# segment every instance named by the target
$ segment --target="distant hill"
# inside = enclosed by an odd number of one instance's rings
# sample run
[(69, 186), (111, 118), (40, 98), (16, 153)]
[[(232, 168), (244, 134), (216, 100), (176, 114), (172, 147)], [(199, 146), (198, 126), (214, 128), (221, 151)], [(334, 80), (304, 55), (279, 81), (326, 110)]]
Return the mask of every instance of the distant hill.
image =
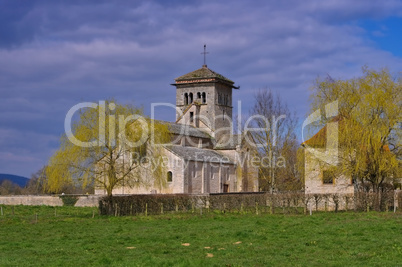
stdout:
[(29, 181), (30, 179), (28, 178), (16, 175), (8, 174), (1, 174), (0, 172), (0, 185), (4, 180), (8, 180), (15, 184), (19, 185), (21, 187), (25, 187)]

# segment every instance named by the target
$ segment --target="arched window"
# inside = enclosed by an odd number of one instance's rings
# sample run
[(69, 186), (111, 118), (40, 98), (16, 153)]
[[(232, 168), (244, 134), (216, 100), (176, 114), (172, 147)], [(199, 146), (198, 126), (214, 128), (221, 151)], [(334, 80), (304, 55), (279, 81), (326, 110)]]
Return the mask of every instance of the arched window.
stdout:
[(201, 93), (199, 92), (197, 92), (197, 99), (201, 99)]
[(193, 103), (193, 94), (191, 93), (189, 93), (189, 104)]
[(184, 95), (184, 105), (188, 105), (188, 95), (186, 92)]
[(173, 178), (172, 173), (170, 170), (168, 173), (167, 171), (167, 182), (172, 182)]
[(205, 104), (206, 102), (206, 94), (204, 91), (202, 94), (202, 103)]

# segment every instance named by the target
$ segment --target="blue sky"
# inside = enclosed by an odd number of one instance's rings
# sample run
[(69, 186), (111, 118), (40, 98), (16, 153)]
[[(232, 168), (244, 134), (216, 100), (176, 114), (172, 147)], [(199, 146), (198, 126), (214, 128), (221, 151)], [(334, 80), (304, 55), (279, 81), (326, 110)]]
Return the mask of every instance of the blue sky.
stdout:
[[(309, 88), (316, 77), (329, 74), (333, 77), (346, 79), (360, 75), (363, 64), (375, 69), (386, 67), (396, 76), (402, 73), (402, 1), (385, 1), (234, 1), (106, 1), (0, 0), (0, 172), (29, 176), (43, 166), (58, 146), (58, 141), (64, 130), (64, 119), (67, 112), (73, 105), (85, 101), (96, 102), (107, 98), (144, 107), (145, 113), (150, 114), (150, 104), (154, 102), (175, 102), (175, 88), (169, 85), (179, 76), (201, 67), (203, 44), (207, 44), (208, 52), (207, 63), (210, 68), (233, 80), (242, 88), (234, 93), (234, 101), (241, 100), (244, 114), (248, 112), (253, 102), (253, 95), (261, 88), (269, 88), (279, 93), (292, 110), (303, 120), (309, 109)], [(173, 110), (161, 110), (157, 118), (172, 121), (175, 115)]]

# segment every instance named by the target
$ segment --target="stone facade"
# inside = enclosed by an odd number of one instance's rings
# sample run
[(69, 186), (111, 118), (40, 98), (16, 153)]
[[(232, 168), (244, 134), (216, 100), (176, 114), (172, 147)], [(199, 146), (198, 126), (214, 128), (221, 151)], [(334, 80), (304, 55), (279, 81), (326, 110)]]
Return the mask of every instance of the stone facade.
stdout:
[(233, 86), (233, 82), (209, 69), (204, 65), (201, 69), (191, 72), (176, 79), (175, 87), (176, 85), (176, 104), (178, 112), (176, 114), (176, 122), (191, 125), (195, 127), (200, 128), (207, 132), (218, 141), (224, 135), (232, 134), (232, 88), (238, 88)]
[[(305, 152), (305, 194), (354, 194), (354, 185), (352, 179), (344, 174), (338, 175), (331, 174), (329, 170), (330, 167), (323, 158), (318, 158), (314, 152), (321, 152), (320, 154), (321, 156), (325, 155), (326, 150), (317, 148), (311, 149), (306, 147)], [(329, 172), (328, 174), (325, 172)]]

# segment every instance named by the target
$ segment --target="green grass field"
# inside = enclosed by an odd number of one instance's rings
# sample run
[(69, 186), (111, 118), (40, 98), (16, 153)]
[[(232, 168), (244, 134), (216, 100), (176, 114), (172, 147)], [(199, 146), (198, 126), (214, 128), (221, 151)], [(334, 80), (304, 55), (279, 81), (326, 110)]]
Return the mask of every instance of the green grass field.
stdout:
[(176, 214), (142, 217), (115, 217), (99, 216), (96, 209), (90, 208), (62, 207), (38, 207), (16, 206), (3, 206), (3, 214), (0, 218), (0, 266), (272, 266), (402, 266), (402, 213), (316, 213), (311, 216), (301, 215), (285, 215), (225, 214), (209, 213), (201, 215), (197, 214)]

